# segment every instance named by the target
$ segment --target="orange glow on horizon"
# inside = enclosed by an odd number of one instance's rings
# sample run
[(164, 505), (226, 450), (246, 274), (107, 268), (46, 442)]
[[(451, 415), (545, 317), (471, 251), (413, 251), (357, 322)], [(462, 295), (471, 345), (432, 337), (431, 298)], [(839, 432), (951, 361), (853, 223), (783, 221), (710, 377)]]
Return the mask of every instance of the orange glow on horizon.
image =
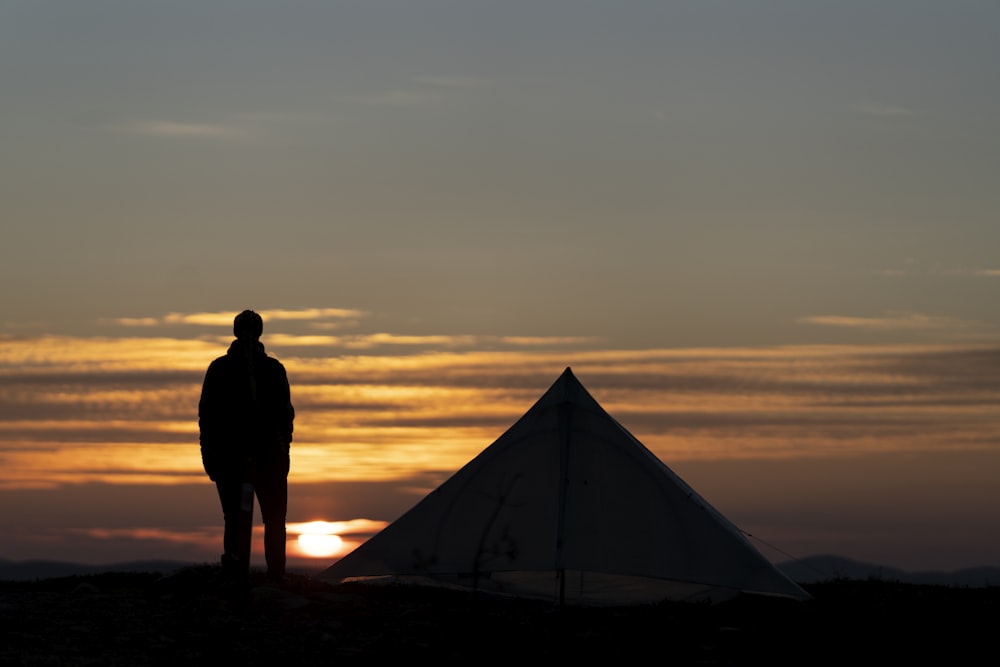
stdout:
[[(995, 447), (997, 397), (988, 385), (974, 381), (978, 370), (976, 354), (993, 352), (990, 347), (928, 346), (816, 346), (720, 349), (578, 350), (569, 355), (552, 349), (441, 351), (405, 355), (305, 357), (277, 352), (288, 370), (297, 414), (290, 483), (407, 480), (427, 472), (454, 472), (499, 438), (569, 366), (604, 408), (664, 462), (734, 458), (837, 457), (889, 451), (980, 450)], [(77, 339), (47, 335), (39, 338), (6, 338), (0, 352), (0, 398), (8, 416), (0, 421), (0, 488), (44, 488), (73, 483), (170, 484), (205, 483), (198, 444), (197, 409), (202, 373), (221, 348), (204, 340), (117, 338)]]

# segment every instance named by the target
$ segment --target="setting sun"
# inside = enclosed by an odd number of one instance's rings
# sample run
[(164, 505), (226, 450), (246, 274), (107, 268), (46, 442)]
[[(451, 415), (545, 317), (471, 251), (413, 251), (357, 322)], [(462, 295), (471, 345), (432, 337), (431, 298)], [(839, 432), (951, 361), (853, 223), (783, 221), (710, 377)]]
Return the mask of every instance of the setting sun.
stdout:
[(303, 555), (316, 558), (329, 557), (338, 553), (344, 544), (341, 537), (333, 532), (337, 524), (332, 522), (320, 521), (313, 521), (297, 525), (292, 529), (299, 533), (297, 540), (298, 549)]

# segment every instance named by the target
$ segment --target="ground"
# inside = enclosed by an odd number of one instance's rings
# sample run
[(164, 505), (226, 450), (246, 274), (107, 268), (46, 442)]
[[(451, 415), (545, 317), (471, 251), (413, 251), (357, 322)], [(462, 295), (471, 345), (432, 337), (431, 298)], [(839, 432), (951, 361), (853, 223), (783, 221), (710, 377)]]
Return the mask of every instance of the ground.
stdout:
[(648, 661), (671, 665), (818, 664), (886, 664), (912, 660), (925, 664), (974, 664), (993, 651), (992, 632), (1000, 616), (1000, 589), (924, 586), (875, 580), (843, 580), (805, 586), (815, 599), (805, 602), (749, 596), (716, 605), (677, 603), (614, 608), (559, 607), (550, 603), (489, 598), (448, 590), (388, 585), (334, 585), (296, 574), (274, 586), (255, 573), (250, 586), (237, 590), (225, 584), (215, 566), (197, 566), (169, 575), (119, 572), (31, 581), (0, 581), (0, 665), (40, 666), (249, 665), (379, 664), (390, 661), (505, 665), (524, 660)]

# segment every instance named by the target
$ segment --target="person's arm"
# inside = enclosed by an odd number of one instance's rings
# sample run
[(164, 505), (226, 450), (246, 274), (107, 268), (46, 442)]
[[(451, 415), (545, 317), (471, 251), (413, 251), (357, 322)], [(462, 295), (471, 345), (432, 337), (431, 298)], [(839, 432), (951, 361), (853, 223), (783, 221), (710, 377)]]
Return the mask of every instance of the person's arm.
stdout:
[(290, 395), (290, 386), (285, 368), (278, 362), (276, 362), (276, 372), (277, 383), (280, 388), (277, 395), (277, 400), (279, 435), (283, 444), (288, 445), (292, 442), (293, 437), (295, 412)]
[(199, 436), (201, 453), (204, 470), (211, 480), (215, 481), (220, 472), (220, 456), (216, 422), (218, 409), (216, 370), (214, 362), (206, 373), (203, 383), (198, 409)]

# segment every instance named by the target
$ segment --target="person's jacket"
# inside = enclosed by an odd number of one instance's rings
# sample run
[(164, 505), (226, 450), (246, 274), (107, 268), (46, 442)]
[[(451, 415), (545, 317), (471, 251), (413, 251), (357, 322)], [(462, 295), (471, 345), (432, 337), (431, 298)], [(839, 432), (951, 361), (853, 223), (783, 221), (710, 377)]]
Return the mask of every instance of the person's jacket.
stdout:
[(227, 353), (210, 364), (204, 379), (199, 406), (199, 422), (201, 453), (206, 473), (214, 480), (223, 475), (239, 474), (249, 460), (281, 460), (282, 452), (286, 475), (289, 448), (293, 433), (294, 411), (290, 398), (289, 384), (284, 366), (276, 359), (267, 355), (260, 341), (245, 342), (238, 339), (233, 341)]

